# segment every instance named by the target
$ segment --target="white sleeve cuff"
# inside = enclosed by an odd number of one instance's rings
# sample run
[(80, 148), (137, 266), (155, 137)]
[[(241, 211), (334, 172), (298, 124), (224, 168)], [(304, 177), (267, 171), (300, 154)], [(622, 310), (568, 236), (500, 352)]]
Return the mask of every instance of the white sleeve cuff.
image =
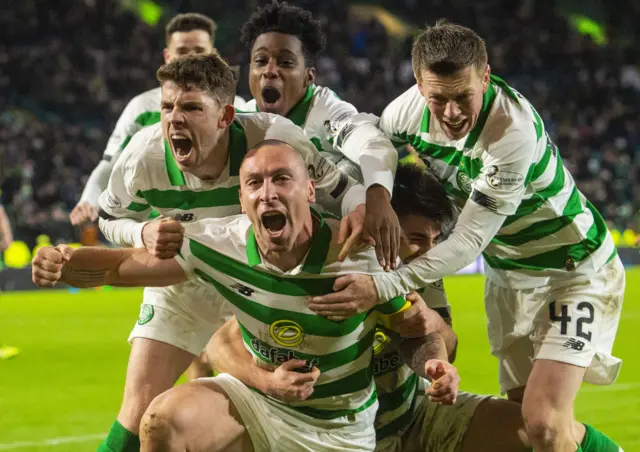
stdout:
[(352, 186), (345, 194), (343, 198), (341, 206), (342, 216), (345, 216), (354, 211), (358, 205), (366, 203), (366, 190), (365, 186), (358, 183)]
[(142, 231), (144, 227), (148, 222), (143, 222), (138, 224), (134, 227), (132, 231), (133, 239), (133, 246), (136, 248), (145, 248), (144, 241), (143, 243)]
[(404, 290), (402, 286), (402, 279), (394, 272), (381, 272), (373, 275), (373, 280), (377, 290), (379, 298), (379, 300), (390, 300), (396, 297), (403, 296), (407, 293), (412, 292), (409, 290)]
[(386, 169), (381, 169), (378, 161), (374, 159), (363, 156), (360, 163), (365, 189), (367, 189), (374, 185), (378, 184), (385, 188), (391, 196), (393, 192), (394, 175), (392, 170)]

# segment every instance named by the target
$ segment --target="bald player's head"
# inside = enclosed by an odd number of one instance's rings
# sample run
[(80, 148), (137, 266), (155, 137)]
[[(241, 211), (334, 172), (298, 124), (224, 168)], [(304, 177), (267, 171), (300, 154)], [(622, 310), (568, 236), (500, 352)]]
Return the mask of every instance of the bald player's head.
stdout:
[(256, 238), (272, 251), (281, 251), (291, 248), (300, 234), (311, 221), (310, 203), (315, 202), (315, 190), (314, 181), (310, 179), (306, 165), (301, 154), (288, 144), (278, 140), (265, 140), (248, 151), (240, 168), (240, 199), (242, 208), (252, 222)]

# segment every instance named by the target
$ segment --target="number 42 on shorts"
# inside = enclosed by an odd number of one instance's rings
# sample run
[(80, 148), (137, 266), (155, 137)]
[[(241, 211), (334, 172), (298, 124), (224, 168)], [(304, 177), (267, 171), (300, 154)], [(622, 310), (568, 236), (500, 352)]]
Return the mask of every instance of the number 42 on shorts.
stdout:
[[(576, 310), (585, 315), (579, 317), (576, 322), (576, 336), (583, 338), (588, 341), (591, 341), (592, 334), (590, 331), (586, 331), (587, 326), (593, 323), (594, 317), (594, 308), (591, 303), (586, 301), (578, 304)], [(564, 335), (568, 335), (568, 327), (573, 318), (568, 315), (568, 304), (559, 304), (559, 310), (556, 301), (549, 303), (549, 317), (551, 321), (560, 322), (560, 333)]]

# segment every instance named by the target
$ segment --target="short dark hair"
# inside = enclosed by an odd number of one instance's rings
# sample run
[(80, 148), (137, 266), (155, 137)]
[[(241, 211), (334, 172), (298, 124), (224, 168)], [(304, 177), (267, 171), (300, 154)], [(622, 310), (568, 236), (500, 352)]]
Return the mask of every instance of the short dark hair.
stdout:
[(412, 47), (412, 65), (415, 76), (420, 80), (423, 70), (428, 70), (440, 75), (450, 75), (469, 66), (473, 66), (479, 71), (483, 71), (487, 65), (488, 59), (485, 42), (478, 34), (469, 28), (442, 20), (437, 21), (435, 26), (428, 27), (415, 38)]
[(454, 213), (452, 204), (442, 184), (432, 175), (430, 171), (415, 164), (402, 164), (397, 167), (391, 202), (392, 207), (398, 217), (409, 215), (423, 216), (433, 221), (440, 230), (447, 229), (452, 221)]
[(162, 84), (166, 81), (172, 81), (182, 88), (206, 91), (221, 104), (233, 104), (235, 96), (237, 79), (232, 69), (216, 50), (207, 54), (181, 56), (160, 67), (157, 72), (157, 79)]
[(197, 13), (185, 13), (176, 15), (170, 20), (165, 29), (165, 36), (166, 44), (169, 44), (172, 34), (178, 32), (188, 32), (194, 30), (202, 30), (206, 32), (210, 35), (211, 43), (213, 44), (215, 40), (215, 33), (217, 26), (215, 22), (205, 15)]
[(241, 29), (241, 42), (251, 49), (259, 36), (268, 32), (277, 32), (295, 36), (301, 41), (306, 65), (310, 66), (324, 49), (326, 42), (326, 36), (322, 31), (320, 22), (313, 19), (311, 12), (296, 6), (292, 6), (285, 2), (274, 1), (261, 8), (257, 9)]

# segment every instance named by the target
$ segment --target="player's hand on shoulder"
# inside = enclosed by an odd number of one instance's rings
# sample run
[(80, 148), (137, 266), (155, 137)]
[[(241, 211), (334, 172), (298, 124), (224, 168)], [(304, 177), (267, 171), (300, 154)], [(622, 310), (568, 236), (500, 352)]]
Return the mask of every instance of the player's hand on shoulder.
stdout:
[(87, 222), (93, 222), (97, 220), (98, 216), (98, 211), (96, 207), (90, 203), (86, 201), (81, 201), (74, 207), (70, 214), (70, 218), (71, 224), (75, 226), (80, 225)]
[(56, 247), (43, 247), (38, 250), (32, 261), (32, 279), (35, 284), (40, 287), (54, 287), (58, 281), (62, 279), (62, 271), (65, 265), (71, 258), (73, 252), (72, 248), (66, 245), (59, 245)]
[(401, 231), (398, 218), (390, 202), (390, 195), (386, 188), (379, 185), (375, 185), (367, 189), (366, 208), (363, 236), (364, 241), (373, 245), (375, 249), (378, 261), (383, 268), (387, 271), (395, 269), (398, 256), (401, 237)]
[(430, 401), (447, 405), (451, 405), (455, 403), (458, 394), (460, 378), (456, 367), (446, 361), (442, 360), (433, 359), (425, 362), (425, 373), (431, 380), (431, 386), (425, 391)]
[(307, 372), (301, 372), (300, 369), (307, 368), (306, 360), (292, 359), (279, 366), (271, 375), (266, 387), (266, 394), (276, 399), (287, 403), (307, 400), (313, 393), (315, 384), (320, 374), (320, 370), (316, 367)]
[(387, 190), (381, 186), (375, 186), (367, 189), (367, 203), (358, 205), (355, 210), (342, 219), (340, 227), (338, 243), (343, 245), (338, 258), (342, 262), (351, 250), (363, 243), (375, 247), (376, 255), (379, 263), (387, 271), (396, 268), (396, 263), (399, 250), (400, 238), (400, 230), (399, 221), (395, 212), (391, 206)]
[[(337, 244), (343, 245), (338, 256), (338, 260), (342, 262), (350, 252), (363, 243), (362, 237), (364, 228), (366, 212), (365, 204), (361, 204), (356, 207), (356, 209), (342, 218), (340, 225)], [(373, 242), (369, 244), (373, 246)]]
[(184, 229), (180, 223), (172, 218), (159, 218), (145, 224), (142, 230), (142, 239), (145, 246), (150, 254), (160, 259), (169, 259), (173, 258), (181, 247), (184, 235)]
[(335, 292), (320, 296), (308, 297), (308, 307), (317, 314), (326, 317), (334, 321), (341, 321), (353, 316), (363, 313), (375, 307), (379, 300), (379, 296), (373, 279), (370, 275), (362, 274), (349, 274), (338, 278), (334, 283), (333, 288)]
[(419, 338), (438, 331), (438, 324), (431, 315), (439, 315), (434, 311), (430, 310), (420, 295), (414, 291), (406, 296), (407, 301), (411, 302), (411, 307), (395, 314), (389, 316), (390, 329), (396, 332), (405, 338)]

